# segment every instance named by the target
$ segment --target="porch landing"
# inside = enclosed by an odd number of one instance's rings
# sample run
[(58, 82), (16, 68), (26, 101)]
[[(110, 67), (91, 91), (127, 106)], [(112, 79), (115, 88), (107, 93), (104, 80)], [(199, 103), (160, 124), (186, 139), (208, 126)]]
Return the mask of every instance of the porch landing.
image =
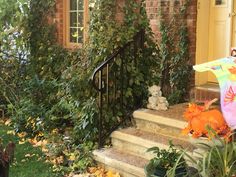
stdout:
[(136, 110), (133, 114), (135, 125), (131, 127), (114, 131), (111, 135), (112, 147), (94, 151), (94, 156), (97, 161), (104, 166), (109, 169), (113, 169), (118, 172), (124, 177), (145, 177), (144, 168), (145, 164), (147, 164), (149, 159), (153, 157), (153, 153), (147, 153), (146, 150), (151, 147), (157, 146), (163, 149), (168, 148), (169, 142), (172, 139), (173, 144), (182, 146), (187, 149), (188, 153), (192, 153), (195, 148), (190, 142), (189, 137), (181, 134), (181, 129), (185, 127), (187, 123), (183, 118), (183, 113), (187, 105), (186, 103), (172, 106), (166, 111), (155, 111), (146, 109), (142, 109)]
[(220, 101), (220, 89), (218, 84), (216, 83), (208, 83), (198, 86), (196, 86), (194, 91), (194, 95), (190, 96), (197, 102), (203, 102), (207, 100), (211, 100), (215, 98), (218, 98)]

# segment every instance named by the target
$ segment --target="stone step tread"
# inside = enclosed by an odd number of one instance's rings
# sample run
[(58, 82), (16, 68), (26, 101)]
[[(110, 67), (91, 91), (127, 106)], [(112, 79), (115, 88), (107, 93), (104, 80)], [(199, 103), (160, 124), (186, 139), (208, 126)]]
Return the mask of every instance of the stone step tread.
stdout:
[(111, 134), (111, 137), (114, 138), (121, 139), (121, 140), (130, 142), (136, 144), (138, 144), (147, 148), (149, 148), (157, 145), (158, 144), (162, 144), (166, 145), (167, 148), (169, 145), (170, 139), (175, 146), (180, 145), (184, 148), (189, 149), (187, 150), (191, 151), (195, 148), (194, 147), (189, 141), (189, 137), (188, 136), (174, 135), (163, 134), (161, 133), (156, 134), (140, 130), (141, 129), (136, 129), (131, 127), (131, 128), (122, 129), (115, 131)]
[(187, 121), (183, 119), (183, 114), (188, 105), (187, 103), (182, 103), (184, 104), (180, 104), (173, 106), (171, 106), (168, 110), (164, 111), (160, 111), (145, 109), (141, 109), (134, 111), (133, 116), (136, 121), (137, 119), (147, 121), (151, 123), (159, 124), (164, 125), (170, 127), (174, 127), (180, 129), (181, 129), (187, 126)]
[(206, 84), (200, 85), (195, 87), (195, 89), (206, 90), (220, 93), (220, 89), (218, 84), (212, 83), (208, 83)]
[(183, 104), (179, 104), (171, 106), (170, 106), (168, 110), (164, 111), (165, 110), (156, 110), (144, 109), (140, 109), (134, 112), (134, 115), (137, 111), (141, 111), (146, 113), (151, 114), (155, 116), (159, 116), (163, 117), (170, 118), (178, 120), (185, 122), (185, 120), (183, 118), (183, 114), (185, 110), (188, 106), (188, 103), (181, 103)]
[(122, 170), (135, 175), (140, 176), (145, 176), (144, 172), (144, 168), (145, 166), (148, 162), (148, 160), (134, 155), (128, 153), (123, 151), (118, 150), (114, 148), (103, 148), (105, 149), (95, 150), (93, 153), (95, 157), (96, 160), (99, 161), (99, 162), (119, 170)]

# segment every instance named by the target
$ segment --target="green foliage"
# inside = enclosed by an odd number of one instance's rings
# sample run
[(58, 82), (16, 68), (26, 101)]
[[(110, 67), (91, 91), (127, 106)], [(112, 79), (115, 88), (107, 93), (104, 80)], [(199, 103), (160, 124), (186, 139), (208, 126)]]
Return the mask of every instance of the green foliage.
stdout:
[(97, 127), (98, 123), (98, 110), (97, 106), (96, 101), (94, 98), (90, 98), (84, 103), (83, 104), (82, 108), (78, 114), (80, 115), (75, 119), (73, 120), (74, 122), (74, 139), (79, 142), (85, 142), (89, 140), (96, 141), (98, 137), (98, 131)]
[(1, 69), (0, 76), (0, 88), (1, 86), (0, 95), (0, 104), (6, 104), (7, 102), (18, 101), (19, 99), (18, 95), (22, 87), (20, 80), (24, 81), (24, 68), (26, 62), (26, 58), (28, 54), (28, 51), (25, 43), (24, 26), (26, 17), (27, 19), (28, 5), (28, 1), (24, 0), (17, 1), (15, 0), (5, 1), (7, 0), (0, 0), (0, 8), (1, 6), (0, 13), (0, 65)]
[[(202, 152), (197, 154), (197, 157), (193, 157), (190, 155), (184, 150), (182, 150), (182, 156), (184, 156), (190, 163), (188, 164), (194, 164), (195, 171), (194, 174), (189, 174), (189, 176), (204, 177), (211, 177), (215, 176), (220, 177), (231, 177), (236, 175), (236, 146), (235, 141), (230, 141), (220, 138), (214, 130), (210, 129), (209, 128), (210, 133), (215, 137), (208, 143), (200, 143), (201, 147), (202, 147), (201, 151)], [(169, 171), (169, 177), (174, 177), (175, 175), (174, 170), (175, 172), (176, 165), (177, 167), (180, 162), (181, 161), (176, 161), (176, 163), (174, 167)]]
[[(131, 104), (145, 99), (147, 85), (152, 82), (149, 73), (153, 72), (152, 66), (154, 67), (156, 56), (156, 47), (151, 39), (152, 35), (145, 12), (143, 4), (136, 3), (135, 1), (127, 1), (125, 7), (117, 8), (117, 4), (112, 0), (108, 0), (96, 1), (94, 7), (90, 9), (91, 13), (88, 44), (74, 52), (68, 51), (57, 45), (56, 38), (55, 26), (49, 22), (53, 18), (55, 7), (55, 0), (25, 1), (16, 1), (12, 0), (10, 4), (2, 0), (1, 7), (6, 7), (4, 13), (0, 13), (2, 21), (0, 24), (2, 28), (1, 34), (1, 57), (0, 63), (3, 68), (0, 83), (2, 87), (1, 94), (2, 103), (8, 104), (8, 113), (11, 117), (13, 121), (16, 132), (25, 131), (33, 136), (42, 132), (46, 134), (57, 128), (61, 134), (66, 134), (69, 127), (72, 131), (69, 135), (71, 139), (69, 145), (61, 150), (53, 146), (54, 151), (61, 152), (66, 149), (71, 151), (71, 153), (77, 153), (76, 148), (71, 146), (71, 144), (84, 144), (76, 155), (77, 159), (69, 163), (63, 164), (66, 168), (60, 167), (62, 171), (84, 169), (90, 164), (91, 159), (86, 148), (92, 149), (94, 145), (86, 145), (86, 142), (93, 141), (97, 141), (98, 110), (95, 98), (96, 94), (93, 89), (89, 80), (94, 69), (100, 63), (116, 49), (131, 40), (134, 35), (141, 29), (146, 29), (145, 44), (145, 50), (143, 54), (137, 55), (137, 68), (132, 64), (133, 56), (133, 48), (126, 53), (129, 62), (127, 68), (132, 79), (126, 93), (126, 102)], [(112, 127), (115, 122), (109, 111), (107, 117), (107, 123), (108, 127)], [(116, 18), (116, 11), (124, 12), (124, 19), (117, 23)], [(122, 110), (117, 110), (117, 116), (119, 116)], [(11, 16), (12, 12), (17, 12)]]
[(95, 163), (93, 157), (92, 152), (94, 149), (94, 143), (90, 141), (85, 141), (80, 144), (75, 144), (73, 138), (72, 138), (65, 133), (64, 135), (56, 134), (52, 135), (48, 135), (49, 141), (53, 142), (46, 145), (49, 151), (50, 157), (48, 158), (53, 159), (62, 159), (61, 161), (61, 165), (55, 165), (54, 163), (53, 170), (55, 172), (56, 172), (61, 175), (65, 175), (71, 173), (71, 172), (76, 173), (81, 173), (87, 170), (88, 167), (91, 167), (95, 165)]
[[(114, 0), (101, 0), (97, 1), (91, 0), (95, 5), (90, 8), (89, 40), (82, 48), (73, 52), (62, 48), (57, 43), (55, 27), (51, 22), (55, 11), (55, 0), (9, 0), (0, 0), (0, 13), (0, 64), (1, 68), (0, 83), (0, 104), (8, 104), (8, 113), (12, 118), (16, 131), (25, 131), (34, 136), (41, 132), (46, 133), (58, 128), (60, 133), (66, 134), (68, 127), (73, 130), (70, 134), (71, 142), (77, 145), (97, 140), (98, 110), (96, 99), (97, 94), (89, 81), (93, 70), (115, 50), (132, 40), (133, 36), (141, 29), (145, 30), (144, 51), (138, 51), (135, 57), (132, 46), (125, 54), (127, 69), (125, 74), (126, 88), (124, 101), (127, 106), (124, 110), (120, 110), (116, 104), (112, 104), (113, 110), (116, 114), (112, 116), (111, 110), (107, 110), (104, 131), (113, 126), (124, 111), (131, 111), (136, 107), (144, 105), (147, 95), (147, 87), (162, 80), (161, 85), (165, 88), (164, 80), (169, 80), (170, 93), (174, 101), (179, 101), (186, 91), (185, 79), (188, 66), (183, 65), (188, 62), (187, 39), (186, 25), (181, 23), (181, 28), (176, 28), (175, 33), (169, 33), (167, 28), (163, 25), (161, 29), (163, 33), (163, 41), (158, 49), (153, 41), (153, 36), (145, 10), (145, 0), (139, 3), (134, 0), (125, 0), (125, 7), (119, 7)], [(73, 163), (64, 165), (74, 170), (85, 168), (90, 162), (85, 145), (80, 149), (81, 153)], [(180, 35), (175, 50), (170, 50), (170, 36), (178, 32)], [(118, 58), (112, 67), (113, 71), (119, 71), (120, 59)], [(118, 20), (118, 13), (123, 13), (123, 19)], [(74, 147), (70, 145), (69, 149), (73, 151)], [(170, 57), (172, 62), (167, 62)], [(119, 81), (117, 87), (121, 87)]]
[[(158, 63), (157, 57), (158, 51), (154, 42), (152, 32), (149, 26), (149, 22), (146, 14), (144, 1), (140, 2), (132, 1), (125, 1), (125, 7), (120, 7), (111, 0), (101, 0), (96, 2), (92, 12), (90, 23), (89, 34), (90, 38), (88, 46), (88, 59), (90, 59), (92, 67), (95, 67), (103, 61), (113, 52), (118, 48), (123, 46), (127, 42), (132, 40), (134, 35), (142, 29), (145, 29), (145, 41), (144, 50), (135, 56), (134, 55), (134, 49), (130, 48), (125, 54), (125, 64), (127, 68), (126, 74), (124, 73), (127, 85), (126, 93), (123, 94), (126, 95), (125, 102), (129, 103), (129, 106), (138, 104), (142, 106), (147, 96), (147, 86), (153, 84), (155, 81), (156, 67)], [(113, 72), (119, 71), (121, 60), (118, 58), (111, 68)], [(117, 13), (122, 15), (122, 19), (117, 21), (118, 17)], [(123, 111), (122, 109), (117, 111)], [(112, 81), (112, 74), (111, 79)]]
[[(182, 155), (181, 157), (181, 151), (177, 150), (171, 142), (169, 148), (170, 149), (161, 149), (158, 147), (153, 147), (148, 149), (147, 152), (151, 152), (156, 155), (155, 156), (155, 157), (151, 159), (147, 165), (145, 167), (145, 172), (148, 177), (154, 176), (158, 174), (155, 173), (160, 170), (161, 171), (163, 172), (163, 176), (166, 176), (167, 171), (174, 167), (177, 169), (181, 169), (182, 174), (183, 173), (186, 173), (186, 163), (183, 157)], [(178, 167), (175, 167), (175, 165), (177, 161), (179, 162), (178, 165), (179, 163)], [(184, 174), (180, 175), (183, 176)]]
[(236, 154), (235, 143), (228, 143), (224, 142), (223, 145), (223, 147), (213, 146), (213, 147), (209, 149), (209, 153), (203, 158), (201, 163), (202, 165), (202, 173), (201, 171), (202, 176), (209, 176), (230, 177), (236, 174)]
[(163, 93), (167, 97), (170, 104), (175, 104), (181, 102), (183, 102), (185, 97), (188, 92), (189, 87), (190, 79), (192, 75), (191, 72), (192, 68), (190, 62), (189, 46), (188, 35), (188, 31), (186, 21), (187, 16), (186, 15), (186, 11), (188, 7), (189, 1), (190, 0), (186, 0), (184, 5), (179, 7), (177, 6), (172, 14), (167, 14), (161, 11), (160, 14), (160, 41), (159, 39), (160, 59), (161, 57), (160, 66), (161, 76), (160, 83)]
[(80, 145), (77, 148), (76, 147), (74, 152), (68, 154), (69, 156), (74, 155), (75, 157), (74, 161), (69, 167), (71, 171), (76, 172), (82, 172), (86, 170), (87, 168), (88, 167), (94, 165), (94, 161), (92, 153), (92, 151), (94, 148), (94, 143), (88, 141)]

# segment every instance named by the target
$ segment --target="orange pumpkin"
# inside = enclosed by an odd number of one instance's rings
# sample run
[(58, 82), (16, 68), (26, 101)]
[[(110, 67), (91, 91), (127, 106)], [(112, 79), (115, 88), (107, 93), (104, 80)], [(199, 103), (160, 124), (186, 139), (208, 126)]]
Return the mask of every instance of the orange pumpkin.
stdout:
[[(209, 110), (206, 110), (206, 106), (199, 106), (195, 104), (189, 104), (189, 106), (186, 110), (184, 114), (184, 117), (187, 121), (188, 119), (188, 125), (183, 131), (183, 133), (187, 134), (188, 133), (192, 133), (193, 137), (208, 136), (207, 126), (209, 126), (219, 134), (227, 134), (227, 137), (230, 133), (230, 129), (227, 125), (222, 114), (219, 110), (215, 109)], [(209, 108), (209, 104), (207, 107), (207, 109)]]

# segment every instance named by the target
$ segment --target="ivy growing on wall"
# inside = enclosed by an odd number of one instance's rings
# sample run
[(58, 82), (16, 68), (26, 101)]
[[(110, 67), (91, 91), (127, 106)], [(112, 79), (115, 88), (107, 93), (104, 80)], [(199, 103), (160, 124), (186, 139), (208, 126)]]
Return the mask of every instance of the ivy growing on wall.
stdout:
[(160, 38), (158, 43), (160, 51), (160, 69), (161, 73), (160, 78), (160, 84), (162, 88), (164, 94), (168, 99), (171, 104), (174, 104), (185, 101), (187, 92), (189, 91), (190, 80), (192, 77), (192, 72), (191, 74), (192, 69), (190, 61), (189, 46), (189, 42), (187, 24), (187, 11), (190, 1), (186, 0), (183, 5), (177, 3), (177, 6), (173, 9), (173, 13), (164, 13), (162, 9), (160, 9)]
[[(19, 65), (16, 71), (20, 73), (21, 80), (17, 79), (13, 84), (21, 84), (22, 90), (17, 89), (17, 85), (13, 91), (18, 100), (14, 100), (8, 99), (11, 110), (14, 112), (13, 116), (17, 130), (24, 130), (28, 116), (40, 122), (35, 132), (45, 130), (49, 130), (61, 125), (65, 127), (74, 123), (79, 118), (77, 113), (82, 108), (83, 104), (90, 97), (94, 95), (88, 80), (94, 68), (99, 64), (115, 49), (121, 46), (132, 38), (136, 32), (143, 28), (147, 29), (146, 34), (151, 35), (151, 31), (148, 27), (148, 21), (144, 10), (141, 4), (134, 1), (127, 1), (126, 6), (117, 8), (115, 1), (110, 0), (96, 1), (95, 6), (91, 11), (91, 17), (89, 34), (90, 38), (88, 43), (85, 49), (78, 49), (78, 51), (70, 52), (57, 45), (55, 26), (49, 23), (53, 17), (55, 9), (55, 0), (26, 1), (17, 4), (15, 0), (12, 7), (16, 9), (18, 13), (19, 10), (19, 18), (13, 20), (9, 17), (8, 21), (18, 25), (16, 28), (18, 33), (13, 41), (20, 37), (21, 41), (18, 46), (25, 52), (25, 56), (13, 63)], [(133, 70), (133, 74), (139, 76), (136, 83), (143, 84), (147, 84), (147, 80), (151, 81), (149, 74), (150, 70), (149, 66), (153, 65), (154, 57), (150, 48), (155, 49), (155, 45), (151, 42), (150, 38), (145, 38), (149, 41), (145, 56), (151, 59), (140, 60), (140, 68), (137, 70)], [(117, 23), (116, 11), (123, 13), (124, 19)], [(16, 78), (12, 74), (9, 79)], [(134, 95), (138, 90), (133, 90)], [(13, 49), (8, 49), (7, 51), (13, 51)], [(10, 64), (12, 68), (15, 65)], [(24, 62), (20, 61), (24, 58)], [(143, 89), (140, 93), (145, 91)]]

